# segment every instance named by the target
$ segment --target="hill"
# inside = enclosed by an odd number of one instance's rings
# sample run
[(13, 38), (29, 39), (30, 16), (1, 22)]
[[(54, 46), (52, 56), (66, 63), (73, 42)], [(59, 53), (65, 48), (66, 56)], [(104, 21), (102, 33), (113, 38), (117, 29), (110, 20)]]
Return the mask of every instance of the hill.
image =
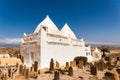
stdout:
[(1, 46), (0, 49), (0, 54), (4, 54), (7, 53), (11, 55), (9, 56), (14, 56), (18, 53), (20, 53), (20, 48), (14, 47), (5, 47)]
[(114, 46), (101, 46), (97, 48), (100, 48), (98, 49), (105, 48), (106, 48), (110, 50), (120, 50), (120, 47)]

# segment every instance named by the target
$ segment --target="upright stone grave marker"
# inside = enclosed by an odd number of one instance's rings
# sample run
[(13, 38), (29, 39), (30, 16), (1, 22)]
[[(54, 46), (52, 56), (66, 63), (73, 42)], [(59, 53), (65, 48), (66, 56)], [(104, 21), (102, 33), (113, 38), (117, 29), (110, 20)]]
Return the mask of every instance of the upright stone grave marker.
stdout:
[(29, 69), (27, 68), (25, 72), (27, 72), (25, 74), (25, 78), (28, 78), (29, 76)]
[(79, 61), (78, 68), (83, 69), (83, 61)]
[(40, 70), (38, 70), (38, 74), (40, 74)]
[(74, 59), (73, 63), (73, 67), (76, 67), (76, 61)]
[(55, 60), (51, 59), (50, 64), (50, 70), (53, 71), (54, 71), (54, 61)]
[(105, 64), (103, 60), (100, 60), (98, 64), (98, 70), (103, 71), (104, 69)]
[(66, 62), (65, 70), (66, 68), (68, 71), (69, 67), (69, 64), (70, 63)]
[(23, 65), (21, 64), (19, 69), (19, 73), (22, 74), (23, 70)]
[(36, 60), (34, 63), (34, 71), (37, 72), (38, 68), (38, 62)]
[(52, 80), (60, 80), (60, 75), (58, 71), (55, 71), (54, 74), (54, 79)]
[(8, 77), (12, 77), (12, 73), (11, 69), (8, 69)]
[(69, 67), (68, 74), (69, 76), (73, 76), (73, 68), (71, 67)]
[(26, 65), (24, 65), (23, 72), (22, 72), (25, 77), (26, 71)]
[(59, 63), (60, 62), (56, 61), (56, 68), (59, 69)]
[(94, 62), (94, 65), (97, 69), (98, 67), (98, 62)]
[(97, 75), (97, 68), (93, 65), (90, 66), (91, 75)]

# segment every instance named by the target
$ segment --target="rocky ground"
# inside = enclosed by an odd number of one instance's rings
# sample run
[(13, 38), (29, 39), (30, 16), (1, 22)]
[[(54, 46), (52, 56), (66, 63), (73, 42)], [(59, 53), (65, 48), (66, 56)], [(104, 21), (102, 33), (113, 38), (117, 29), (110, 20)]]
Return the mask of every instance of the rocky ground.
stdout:
[[(66, 74), (62, 75), (64, 74), (60, 74), (60, 80), (105, 80), (103, 79), (104, 75), (104, 74), (107, 70), (102, 71), (98, 71), (96, 76), (89, 74), (91, 73), (85, 70), (87, 69), (84, 70), (76, 68), (74, 68), (73, 74), (75, 75), (71, 76), (70, 76)], [(16, 75), (14, 79), (15, 80), (53, 80), (54, 78), (54, 74), (41, 74), (37, 76), (39, 77), (35, 78), (28, 78), (26, 79), (23, 75), (16, 73), (18, 74), (14, 74)]]
[[(68, 72), (66, 72), (63, 74), (62, 74), (59, 72), (60, 73), (59, 78), (61, 79), (53, 79), (55, 78), (55, 74), (53, 70), (52, 73), (45, 73), (45, 70), (40, 70), (41, 73), (39, 74), (34, 72), (33, 70), (31, 71), (29, 67), (29, 71), (27, 74), (26, 69), (23, 69), (21, 74), (20, 72), (20, 65), (18, 71), (15, 73), (14, 73), (12, 78), (8, 78), (7, 80), (54, 80), (52, 79), (57, 80), (120, 80), (120, 73), (117, 72), (116, 69), (120, 69), (120, 61), (119, 59), (116, 63), (116, 58), (119, 57), (120, 57), (120, 52), (119, 48), (115, 49), (111, 48), (113, 49), (110, 49), (111, 54), (110, 52), (109, 54), (108, 52), (107, 57), (110, 57), (110, 60), (106, 61), (103, 58), (103, 60), (106, 65), (110, 65), (111, 67), (108, 67), (104, 66), (104, 68), (101, 72), (101, 70), (98, 70), (99, 64), (97, 67), (94, 62), (94, 66), (96, 67), (97, 71), (98, 72), (94, 74), (96, 75), (91, 74), (91, 70), (92, 72), (93, 70), (92, 71), (90, 67), (90, 63), (89, 66), (86, 66), (82, 68), (78, 68), (78, 66), (74, 67), (73, 68), (73, 74), (71, 77)], [(7, 52), (11, 55), (15, 57), (18, 52), (19, 54), (19, 48), (2, 47), (0, 47), (0, 48), (0, 53), (5, 53)], [(107, 74), (107, 76), (105, 74), (106, 72), (110, 72), (112, 74)], [(112, 76), (116, 79), (108, 78), (112, 75)], [(60, 68), (63, 70), (64, 70), (64, 67)], [(109, 64), (106, 62), (110, 62)], [(108, 69), (110, 68), (113, 67), (111, 68), (113, 69)], [(116, 78), (117, 76), (118, 78), (118, 79)], [(49, 70), (48, 68), (47, 71)], [(105, 79), (106, 76), (107, 78)], [(26, 77), (27, 75), (27, 79)]]

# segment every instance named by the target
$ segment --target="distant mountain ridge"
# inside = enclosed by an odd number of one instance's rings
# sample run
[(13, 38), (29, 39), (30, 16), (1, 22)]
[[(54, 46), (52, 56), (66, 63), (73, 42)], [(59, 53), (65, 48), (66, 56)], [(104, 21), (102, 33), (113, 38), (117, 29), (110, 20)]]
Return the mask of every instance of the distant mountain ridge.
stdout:
[(90, 41), (86, 41), (86, 45), (90, 45), (92, 47), (96, 47), (105, 46), (109, 46), (120, 47), (120, 42), (95, 42), (91, 41), (90, 43)]
[(13, 57), (17, 56), (18, 53), (20, 53), (20, 48), (13, 47), (3, 46), (1, 47), (0, 48), (0, 54), (9, 54), (11, 56), (15, 56)]
[(13, 47), (20, 48), (20, 44), (7, 44), (3, 43), (5, 44), (1, 43), (3, 44), (0, 43), (0, 47)]

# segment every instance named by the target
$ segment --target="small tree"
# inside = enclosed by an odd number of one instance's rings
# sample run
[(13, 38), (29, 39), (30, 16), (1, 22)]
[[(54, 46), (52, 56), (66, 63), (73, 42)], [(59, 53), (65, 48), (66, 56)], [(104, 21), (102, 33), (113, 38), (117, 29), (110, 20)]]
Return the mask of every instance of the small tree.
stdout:
[(102, 58), (106, 57), (106, 56), (105, 52), (109, 52), (110, 53), (109, 49), (105, 48), (101, 48), (101, 50), (103, 53)]
[(75, 57), (74, 60), (75, 60), (77, 65), (79, 64), (79, 61), (83, 61), (83, 64), (86, 65), (87, 63), (87, 57), (79, 56)]

